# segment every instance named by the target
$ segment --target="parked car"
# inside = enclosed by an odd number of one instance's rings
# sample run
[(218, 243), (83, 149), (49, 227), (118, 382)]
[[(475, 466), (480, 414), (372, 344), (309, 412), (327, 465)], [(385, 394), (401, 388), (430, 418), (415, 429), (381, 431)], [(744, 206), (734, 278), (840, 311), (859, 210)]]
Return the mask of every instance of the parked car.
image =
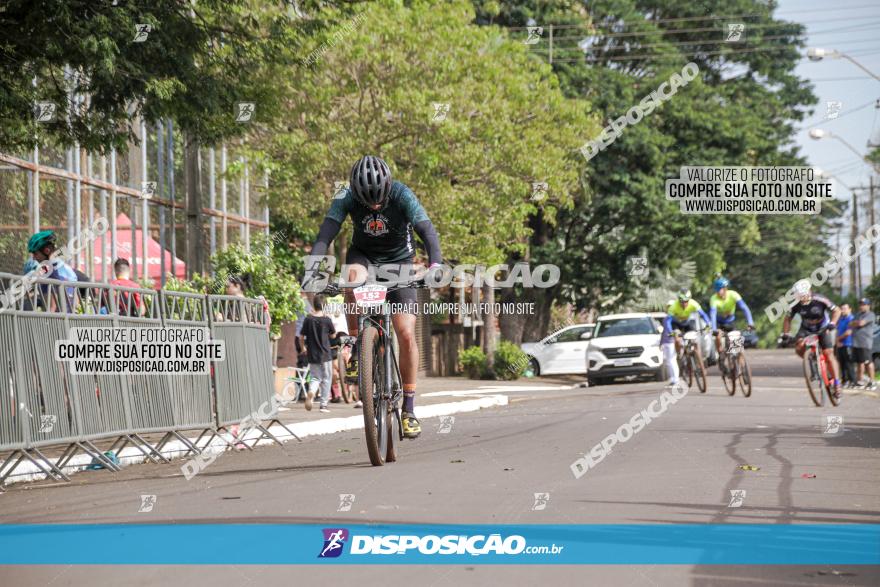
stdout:
[(540, 341), (521, 344), (521, 348), (529, 358), (530, 369), (534, 375), (565, 374), (585, 374), (583, 358), (588, 343), (588, 339), (594, 329), (595, 324), (578, 324), (563, 328), (549, 335)]
[(596, 385), (610, 381), (617, 377), (646, 378), (662, 381), (667, 378), (660, 347), (661, 324), (650, 313), (627, 313), (609, 315), (600, 317), (593, 332), (586, 353), (587, 379), (588, 385)]

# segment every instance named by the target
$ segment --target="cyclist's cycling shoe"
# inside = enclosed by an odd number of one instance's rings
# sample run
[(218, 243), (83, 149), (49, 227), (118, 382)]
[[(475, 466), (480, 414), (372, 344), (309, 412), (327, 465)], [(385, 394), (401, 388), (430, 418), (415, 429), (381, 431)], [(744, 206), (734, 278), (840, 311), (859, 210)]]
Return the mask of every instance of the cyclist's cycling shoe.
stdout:
[(403, 437), (412, 439), (416, 438), (420, 435), (421, 431), (420, 423), (413, 413), (404, 412), (402, 415), (402, 421)]

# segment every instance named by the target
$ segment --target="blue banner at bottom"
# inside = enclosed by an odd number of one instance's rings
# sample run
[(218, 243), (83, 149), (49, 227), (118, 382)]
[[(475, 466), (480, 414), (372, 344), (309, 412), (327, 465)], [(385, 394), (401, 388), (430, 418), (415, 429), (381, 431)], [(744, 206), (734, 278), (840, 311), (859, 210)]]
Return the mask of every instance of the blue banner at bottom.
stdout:
[(59, 564), (425, 564), (605, 564), (760, 565), (880, 565), (880, 525), (830, 524), (788, 525), (725, 524), (689, 525), (398, 525), (166, 524), (0, 525), (0, 564), (36, 565)]

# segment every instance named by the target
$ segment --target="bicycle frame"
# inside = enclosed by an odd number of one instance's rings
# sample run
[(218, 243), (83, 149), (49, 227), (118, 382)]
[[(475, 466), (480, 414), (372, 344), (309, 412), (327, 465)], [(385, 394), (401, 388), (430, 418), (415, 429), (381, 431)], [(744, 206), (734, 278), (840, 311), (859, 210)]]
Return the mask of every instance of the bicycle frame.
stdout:
[(392, 411), (397, 417), (400, 438), (402, 439), (402, 430), (399, 415), (396, 414), (399, 409), (397, 404), (402, 394), (402, 388), (398, 390), (394, 389), (394, 373), (397, 377), (397, 381), (401, 380), (398, 360), (393, 348), (393, 327), (390, 308), (387, 304), (383, 304), (381, 313), (373, 310), (367, 310), (363, 313), (358, 314), (358, 333), (364, 332), (368, 323), (376, 328), (379, 333), (379, 341), (382, 348), (383, 365), (386, 365), (384, 376), (384, 389), (388, 395), (386, 399), (390, 402)]
[(819, 374), (827, 389), (831, 389), (832, 382), (828, 375), (828, 363), (826, 358), (819, 345), (819, 338), (817, 334), (812, 334), (805, 337), (805, 352), (811, 352), (815, 358), (816, 366)]

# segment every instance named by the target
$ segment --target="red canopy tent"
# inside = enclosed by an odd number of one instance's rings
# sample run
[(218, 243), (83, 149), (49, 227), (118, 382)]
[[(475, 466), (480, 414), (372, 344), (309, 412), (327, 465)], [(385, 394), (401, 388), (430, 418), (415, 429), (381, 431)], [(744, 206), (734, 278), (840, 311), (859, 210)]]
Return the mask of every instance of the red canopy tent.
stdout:
[[(150, 236), (147, 243), (148, 251), (147, 274), (149, 278), (156, 280), (158, 286), (161, 276), (161, 254), (165, 256), (165, 274), (172, 274), (172, 255), (168, 250), (163, 251), (159, 243)], [(128, 259), (132, 263), (132, 241), (131, 220), (127, 215), (120, 213), (116, 220), (116, 238), (117, 256)], [(94, 256), (94, 280), (100, 282), (103, 278), (102, 255), (105, 237), (107, 239), (107, 246), (106, 250), (108, 266), (109, 279), (114, 279), (112, 264), (116, 260), (111, 258), (110, 235), (109, 231), (96, 239), (93, 246)], [(143, 231), (135, 226), (135, 240), (134, 255), (136, 255), (138, 267), (137, 276), (139, 280), (143, 274), (142, 264), (143, 260)], [(173, 275), (181, 280), (186, 278), (186, 268), (184, 262), (175, 258)]]

